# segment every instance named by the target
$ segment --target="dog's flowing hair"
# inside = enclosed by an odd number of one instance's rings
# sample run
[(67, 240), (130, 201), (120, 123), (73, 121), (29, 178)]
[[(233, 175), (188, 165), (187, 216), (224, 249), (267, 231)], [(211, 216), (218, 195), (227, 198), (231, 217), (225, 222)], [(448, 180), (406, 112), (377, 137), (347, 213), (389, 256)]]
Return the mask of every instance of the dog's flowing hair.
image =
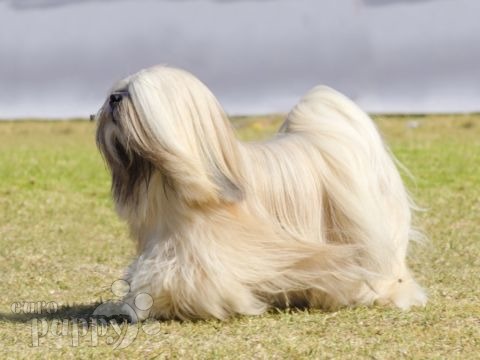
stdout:
[(372, 120), (351, 101), (332, 89), (320, 85), (306, 94), (288, 115), (279, 132), (272, 140), (258, 143), (244, 143), (237, 140), (230, 122), (214, 96), (202, 82), (185, 71), (163, 66), (156, 66), (139, 72), (117, 83), (97, 115), (97, 143), (112, 173), (112, 192), (119, 215), (127, 221), (137, 245), (138, 256), (127, 270), (126, 278), (132, 289), (123, 301), (133, 303), (135, 295), (144, 292), (152, 296), (155, 302), (149, 312), (138, 310), (139, 320), (147, 317), (188, 319), (203, 318), (224, 319), (233, 314), (260, 314), (272, 307), (307, 306), (331, 309), (347, 305), (390, 304), (404, 309), (426, 303), (426, 297), (411, 275), (405, 262), (411, 229), (411, 203), (395, 165)]

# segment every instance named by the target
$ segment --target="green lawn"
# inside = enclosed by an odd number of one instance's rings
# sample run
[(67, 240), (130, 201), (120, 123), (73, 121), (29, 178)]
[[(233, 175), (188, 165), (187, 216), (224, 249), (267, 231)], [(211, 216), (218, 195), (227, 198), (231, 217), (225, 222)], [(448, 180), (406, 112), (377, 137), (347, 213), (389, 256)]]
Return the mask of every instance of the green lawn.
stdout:
[[(225, 322), (212, 321), (147, 323), (134, 328), (135, 339), (127, 348), (114, 350), (111, 343), (121, 339), (113, 327), (74, 328), (74, 321), (65, 322), (68, 326), (54, 328), (55, 318), (87, 317), (101, 300), (117, 299), (111, 290), (111, 284), (121, 277), (123, 269), (134, 257), (134, 248), (125, 226), (116, 219), (109, 193), (109, 176), (94, 143), (95, 124), (81, 121), (63, 122), (0, 122), (0, 358), (90, 357), (149, 358), (157, 356), (165, 358), (347, 358), (356, 359), (439, 358), (479, 358), (480, 351), (480, 116), (455, 116), (377, 117), (376, 121), (395, 154), (415, 176), (415, 181), (407, 180), (414, 197), (426, 211), (418, 214), (416, 222), (430, 238), (428, 245), (413, 245), (410, 263), (417, 278), (430, 294), (427, 307), (406, 312), (381, 307), (345, 309), (330, 313), (319, 310), (274, 312), (258, 317), (238, 317)], [(272, 116), (255, 118), (237, 118), (233, 121), (241, 139), (266, 138), (279, 127), (280, 117)], [(58, 303), (57, 313), (31, 314), (30, 310), (49, 309)], [(121, 324), (120, 332), (132, 330)], [(39, 347), (31, 346), (37, 339)]]

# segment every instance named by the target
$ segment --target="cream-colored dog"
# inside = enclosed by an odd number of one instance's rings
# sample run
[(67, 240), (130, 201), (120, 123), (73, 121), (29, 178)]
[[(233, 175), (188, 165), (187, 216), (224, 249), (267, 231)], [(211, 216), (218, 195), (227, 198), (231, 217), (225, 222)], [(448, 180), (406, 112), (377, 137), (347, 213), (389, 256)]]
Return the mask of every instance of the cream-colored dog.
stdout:
[(138, 248), (138, 257), (128, 269), (126, 280), (131, 284), (131, 292), (124, 301), (132, 304), (136, 294), (149, 293), (155, 301), (149, 313), (138, 310), (138, 318), (224, 318), (234, 314), (261, 314), (270, 307), (303, 306), (330, 308), (347, 305), (382, 303), (404, 308), (425, 304), (426, 297), (409, 272), (405, 261), (411, 228), (411, 204), (399, 174), (372, 120), (351, 101), (328, 87), (316, 87), (303, 97), (288, 115), (278, 134), (271, 140), (259, 143), (244, 143), (237, 140), (227, 117), (214, 96), (204, 84), (186, 71), (157, 65), (139, 72), (117, 83), (98, 114), (97, 143), (112, 173), (112, 191), (118, 212), (128, 223)]

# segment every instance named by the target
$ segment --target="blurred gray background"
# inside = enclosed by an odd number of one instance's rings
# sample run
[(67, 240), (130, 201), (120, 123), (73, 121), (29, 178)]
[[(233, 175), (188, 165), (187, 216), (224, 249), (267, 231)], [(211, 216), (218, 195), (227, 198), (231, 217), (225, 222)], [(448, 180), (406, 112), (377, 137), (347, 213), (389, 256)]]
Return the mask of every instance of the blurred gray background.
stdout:
[(78, 1), (56, 0), (0, 0), (0, 118), (87, 116), (97, 110), (113, 82), (142, 68), (161, 63), (183, 68), (192, 72), (208, 85), (231, 115), (288, 111), (311, 86), (322, 83), (334, 87), (350, 96), (369, 112), (467, 112), (480, 110), (480, 0), (226, 0), (102, 0)]

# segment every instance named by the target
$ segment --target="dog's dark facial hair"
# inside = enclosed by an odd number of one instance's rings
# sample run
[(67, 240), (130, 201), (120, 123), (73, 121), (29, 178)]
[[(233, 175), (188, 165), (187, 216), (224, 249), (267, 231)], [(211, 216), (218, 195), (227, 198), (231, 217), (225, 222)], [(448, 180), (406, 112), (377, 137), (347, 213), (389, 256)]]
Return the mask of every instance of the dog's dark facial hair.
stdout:
[[(118, 203), (135, 205), (139, 200), (138, 192), (140, 192), (142, 180), (145, 184), (146, 189), (147, 188), (153, 172), (153, 165), (140, 154), (134, 148), (125, 146), (114, 134), (109, 135), (115, 137), (112, 139), (106, 139), (107, 133), (105, 129), (106, 122), (110, 121), (117, 127), (119, 131), (122, 131), (122, 121), (126, 120), (119, 117), (119, 112), (117, 108), (122, 100), (122, 96), (113, 98), (112, 94), (109, 105), (110, 109), (109, 114), (103, 114), (107, 118), (102, 118), (97, 131), (97, 145), (105, 160), (112, 175), (112, 193), (115, 199)], [(108, 142), (113, 144), (113, 154), (111, 149), (107, 146)]]
[(139, 198), (138, 194), (142, 180), (145, 184), (146, 189), (147, 188), (152, 175), (153, 167), (151, 163), (134, 151), (127, 151), (121, 143), (117, 140), (115, 140), (115, 150), (120, 161), (111, 166), (112, 176), (112, 193), (116, 200), (121, 203), (136, 203)]

